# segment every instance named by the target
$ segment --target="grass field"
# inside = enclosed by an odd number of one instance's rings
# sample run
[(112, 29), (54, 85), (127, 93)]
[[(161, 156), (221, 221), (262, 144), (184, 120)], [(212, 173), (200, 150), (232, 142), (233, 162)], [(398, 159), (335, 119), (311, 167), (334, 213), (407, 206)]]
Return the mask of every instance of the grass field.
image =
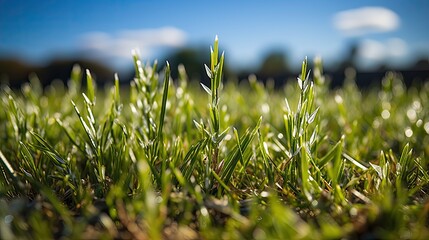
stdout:
[(280, 89), (260, 83), (253, 75), (245, 82), (225, 82), (222, 78), (224, 54), (220, 54), (217, 38), (210, 51), (211, 61), (204, 67), (212, 83), (208, 86), (188, 82), (185, 69), (179, 66), (180, 79), (170, 79), (169, 66), (157, 72), (157, 63), (145, 64), (134, 54), (136, 76), (129, 86), (120, 86), (118, 78), (110, 85), (98, 90), (90, 72), (75, 67), (66, 86), (58, 81), (43, 89), (35, 75), (21, 90), (12, 90), (6, 85), (1, 86), (0, 137), (0, 239), (44, 239), (55, 238), (78, 239), (110, 238), (128, 239), (364, 239), (429, 239), (429, 108), (425, 107), (429, 100), (429, 83), (407, 88), (400, 76), (390, 72), (381, 80), (381, 87), (360, 91), (352, 78), (346, 80), (340, 89), (329, 89), (329, 79), (325, 79), (320, 58), (309, 64), (305, 58), (299, 78)]

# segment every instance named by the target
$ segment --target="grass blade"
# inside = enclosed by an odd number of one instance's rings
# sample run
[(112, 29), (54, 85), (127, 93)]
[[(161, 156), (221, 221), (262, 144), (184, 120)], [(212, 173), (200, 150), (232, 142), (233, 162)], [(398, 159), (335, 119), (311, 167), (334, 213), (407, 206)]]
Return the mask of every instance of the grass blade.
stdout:
[(164, 85), (163, 92), (161, 108), (159, 124), (158, 129), (158, 134), (157, 134), (159, 141), (162, 141), (163, 133), (163, 128), (165, 117), (165, 116), (167, 101), (169, 87), (170, 75), (170, 66), (168, 62), (167, 63), (165, 73), (164, 81)]

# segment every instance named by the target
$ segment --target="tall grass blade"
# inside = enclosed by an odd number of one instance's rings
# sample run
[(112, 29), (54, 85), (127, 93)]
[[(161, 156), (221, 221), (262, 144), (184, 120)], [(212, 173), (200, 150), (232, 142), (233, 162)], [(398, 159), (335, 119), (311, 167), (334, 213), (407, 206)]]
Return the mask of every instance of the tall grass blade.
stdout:
[(252, 130), (248, 129), (244, 135), (239, 141), (236, 146), (232, 149), (231, 153), (226, 157), (225, 162), (220, 175), (221, 178), (225, 184), (229, 184), (231, 178), (233, 173), (236, 168), (237, 164), (241, 161), (246, 162), (248, 161), (244, 159), (241, 159), (243, 156), (248, 147), (253, 140), (257, 133), (261, 123), (262, 119), (263, 118), (260, 118), (257, 124)]
[(87, 88), (88, 97), (91, 103), (93, 104), (95, 101), (95, 90), (94, 81), (92, 76), (89, 70), (87, 68), (86, 72)]
[[(16, 176), (15, 170), (14, 170), (12, 166), (4, 155), (2, 151), (0, 149), (0, 159), (4, 168), (6, 169), (10, 177)], [(7, 180), (6, 178), (5, 180)]]
[(158, 129), (158, 134), (157, 134), (159, 141), (162, 141), (163, 135), (163, 128), (165, 117), (167, 101), (169, 87), (170, 75), (170, 66), (168, 62), (167, 61), (166, 66), (164, 81), (163, 93), (162, 100), (161, 108), (160, 117)]

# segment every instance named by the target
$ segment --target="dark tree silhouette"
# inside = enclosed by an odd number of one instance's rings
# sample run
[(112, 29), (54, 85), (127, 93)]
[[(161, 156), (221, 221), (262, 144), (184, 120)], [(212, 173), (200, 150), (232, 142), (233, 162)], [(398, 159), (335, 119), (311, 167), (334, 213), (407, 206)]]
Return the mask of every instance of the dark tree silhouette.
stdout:
[(171, 67), (171, 75), (173, 79), (178, 79), (178, 65), (183, 64), (190, 79), (191, 80), (195, 79), (198, 80), (205, 76), (204, 67), (203, 63), (209, 64), (209, 56), (206, 50), (201, 48), (194, 48), (186, 47), (188, 48), (183, 48), (176, 51), (165, 57), (165, 60), (169, 62)]
[(81, 67), (84, 72), (85, 68), (90, 70), (98, 85), (103, 85), (108, 82), (113, 83), (114, 75), (113, 71), (101, 63), (94, 61), (79, 59), (55, 59), (45, 66), (34, 66), (23, 63), (18, 60), (0, 60), (0, 81), (7, 81), (11, 87), (18, 87), (29, 80), (29, 74), (35, 73), (41, 81), (42, 85), (46, 86), (55, 80), (60, 80), (66, 83), (70, 76), (73, 67), (76, 63)]
[(22, 62), (22, 61), (15, 59), (10, 58), (12, 59), (0, 59), (0, 80), (2, 83), (6, 83), (11, 86), (15, 87), (19, 86), (22, 82), (27, 81), (30, 73), (35, 71), (36, 67), (31, 66)]

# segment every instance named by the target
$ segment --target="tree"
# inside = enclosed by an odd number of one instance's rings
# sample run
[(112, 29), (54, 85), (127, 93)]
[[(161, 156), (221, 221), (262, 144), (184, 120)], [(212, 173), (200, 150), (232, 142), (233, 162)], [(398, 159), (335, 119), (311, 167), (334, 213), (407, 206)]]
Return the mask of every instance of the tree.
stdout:
[(271, 52), (267, 54), (265, 58), (264, 58), (260, 67), (257, 74), (264, 78), (270, 77), (272, 78), (276, 78), (290, 73), (290, 70), (286, 60), (285, 53), (281, 51), (271, 51)]

